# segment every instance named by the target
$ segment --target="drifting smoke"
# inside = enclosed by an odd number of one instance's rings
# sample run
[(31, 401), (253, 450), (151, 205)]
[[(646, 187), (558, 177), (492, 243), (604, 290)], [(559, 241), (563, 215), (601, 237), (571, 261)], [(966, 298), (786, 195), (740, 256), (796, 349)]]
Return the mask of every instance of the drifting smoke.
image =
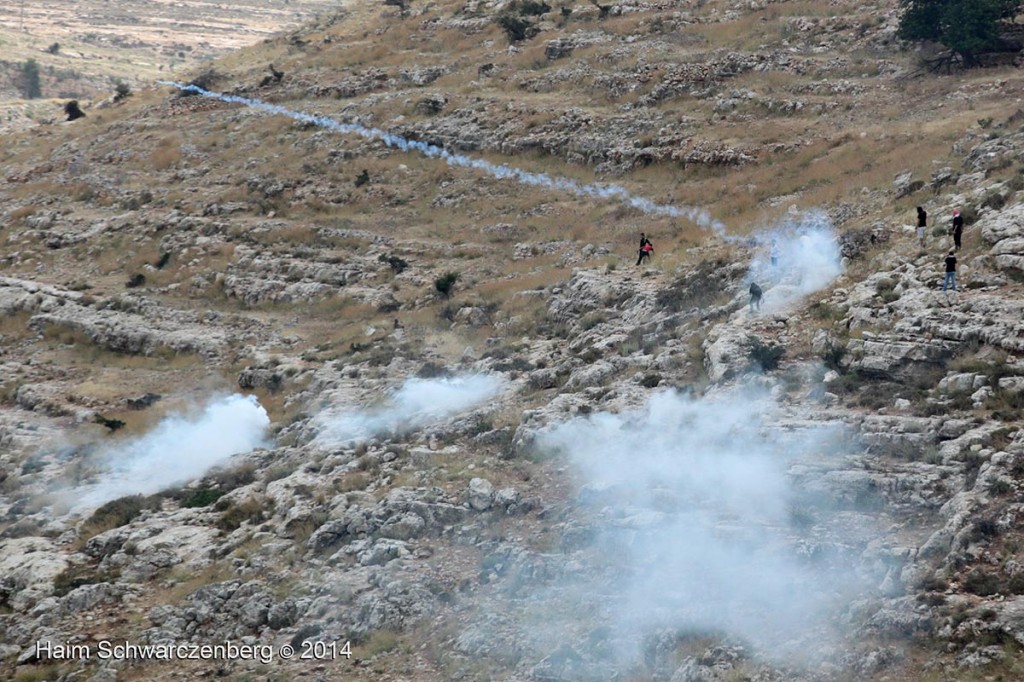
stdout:
[[(811, 212), (759, 233), (755, 239), (759, 249), (751, 264), (749, 277), (766, 289), (763, 307), (769, 313), (787, 308), (801, 298), (826, 286), (842, 272), (841, 253), (835, 231), (827, 215), (820, 212)], [(764, 285), (772, 282), (770, 289)], [(774, 254), (775, 263), (771, 262)]]
[(360, 411), (330, 410), (318, 415), (314, 424), (318, 431), (316, 442), (322, 445), (338, 445), (382, 434), (406, 432), (467, 410), (499, 394), (504, 388), (501, 379), (486, 375), (469, 376), (435, 379), (409, 378), (390, 398), (386, 405), (377, 409)]
[(380, 129), (342, 122), (326, 117), (299, 112), (259, 100), (209, 91), (197, 86), (170, 81), (157, 82), (229, 103), (235, 103), (319, 126), (344, 134), (355, 134), (367, 139), (380, 141), (390, 147), (405, 151), (415, 151), (432, 158), (439, 158), (450, 165), (480, 170), (500, 180), (512, 180), (526, 185), (543, 187), (584, 197), (616, 200), (647, 213), (689, 220), (706, 229), (710, 229), (720, 234), (724, 233), (724, 224), (715, 220), (703, 209), (660, 204), (646, 198), (634, 195), (620, 185), (587, 184), (573, 179), (528, 171), (502, 164), (495, 164), (485, 160), (451, 152), (439, 146), (399, 136)]
[(151, 494), (202, 475), (213, 466), (220, 464), (232, 456), (266, 445), (265, 432), (270, 423), (267, 413), (254, 397), (236, 394), (210, 402), (195, 420), (181, 415), (167, 416), (148, 434), (121, 444), (103, 453), (101, 459), (107, 470), (100, 477), (100, 482), (71, 490), (76, 509), (91, 508), (123, 496), (135, 494)]
[(581, 504), (590, 505), (601, 529), (595, 542), (606, 567), (583, 592), (603, 595), (594, 612), (616, 629), (615, 639), (634, 648), (618, 651), (628, 666), (636, 654), (637, 639), (664, 629), (731, 636), (755, 646), (763, 655), (793, 659), (795, 648), (821, 642), (845, 595), (858, 584), (838, 558), (827, 553), (812, 560), (806, 552), (804, 518), (796, 513), (808, 499), (786, 475), (792, 461), (810, 456), (818, 460), (837, 449), (838, 430), (823, 427), (788, 431), (767, 426), (776, 420), (774, 404), (762, 395), (738, 391), (698, 401), (672, 391), (656, 394), (644, 410), (620, 414), (603, 413), (557, 426), (541, 437), (540, 444), (567, 452), (586, 483), (580, 494)]

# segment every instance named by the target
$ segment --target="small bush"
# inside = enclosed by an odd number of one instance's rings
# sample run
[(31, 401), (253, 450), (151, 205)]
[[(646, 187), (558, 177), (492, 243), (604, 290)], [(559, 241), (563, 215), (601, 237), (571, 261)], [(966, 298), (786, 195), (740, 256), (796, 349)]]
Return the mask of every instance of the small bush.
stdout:
[(456, 283), (460, 277), (459, 273), (455, 272), (447, 272), (434, 280), (435, 289), (447, 299), (450, 298)]
[[(209, 68), (202, 72), (188, 84), (206, 90), (210, 90), (216, 82), (222, 78), (222, 75), (213, 68)], [(194, 91), (179, 90), (179, 97), (184, 97), (196, 95)]]
[(230, 502), (223, 504), (223, 500), (217, 501), (218, 509), (222, 511), (221, 517), (217, 522), (217, 528), (227, 532), (232, 532), (245, 523), (262, 523), (274, 509), (271, 501), (262, 502), (254, 498), (248, 498), (239, 502)]
[(513, 43), (522, 41), (536, 34), (538, 30), (530, 21), (522, 17), (509, 13), (502, 13), (494, 20), (505, 33), (509, 41)]
[(354, 182), (354, 186), (358, 188), (370, 182), (370, 177), (368, 171), (364, 168), (359, 175), (355, 178)]
[(446, 367), (438, 363), (431, 361), (426, 361), (416, 373), (417, 378), (429, 379), (450, 376), (450, 373)]
[(589, 330), (598, 325), (606, 321), (608, 316), (604, 310), (595, 310), (586, 314), (580, 319), (579, 324), (580, 329), (584, 331)]
[(215, 473), (211, 478), (215, 483), (215, 487), (226, 492), (229, 492), (243, 486), (251, 483), (256, 480), (256, 466), (250, 463), (246, 463), (231, 469), (226, 469)]
[(901, 295), (894, 291), (897, 283), (893, 280), (888, 278), (884, 278), (876, 281), (876, 294), (886, 303), (890, 303), (898, 299)]
[(963, 587), (966, 591), (979, 596), (989, 596), (995, 594), (999, 591), (999, 580), (997, 576), (993, 574), (986, 573), (979, 569), (973, 569), (963, 580)]
[(136, 273), (131, 276), (125, 284), (126, 288), (136, 288), (142, 286), (146, 283), (146, 278), (144, 274), (140, 273)]
[(122, 420), (104, 417), (103, 415), (97, 413), (94, 417), (94, 422), (101, 425), (112, 431), (117, 431), (125, 426), (125, 422)]
[(113, 100), (115, 102), (119, 102), (123, 101), (132, 95), (131, 87), (124, 81), (118, 81), (115, 86), (115, 92)]
[(997, 479), (989, 483), (988, 490), (989, 493), (995, 496), (1003, 496), (1009, 494), (1013, 488), (1010, 483), (1002, 479)]
[(771, 371), (777, 369), (786, 350), (781, 346), (772, 344), (766, 344), (758, 338), (754, 338), (748, 356), (754, 362), (764, 371)]
[(385, 653), (394, 649), (399, 645), (399, 639), (397, 634), (393, 632), (384, 630), (379, 630), (373, 632), (361, 645), (362, 657), (367, 658), (371, 658), (376, 655)]
[(994, 519), (988, 518), (976, 520), (971, 528), (970, 539), (973, 543), (994, 538), (999, 535), (999, 531)]
[(1024, 594), (1024, 574), (1019, 573), (1011, 577), (1009, 581), (1008, 580), (1007, 588), (1009, 592), (1015, 595), (1020, 595)]
[(841, 320), (844, 316), (843, 312), (836, 306), (826, 302), (817, 302), (809, 306), (808, 311), (814, 319), (825, 321), (836, 321)]
[(385, 263), (397, 274), (399, 274), (408, 268), (408, 262), (401, 258), (393, 255), (385, 255), (383, 254), (378, 257), (379, 262)]
[(110, 501), (98, 508), (82, 526), (82, 538), (87, 539), (108, 530), (126, 525), (145, 511), (159, 509), (160, 503), (160, 498), (156, 496), (145, 497), (141, 495), (132, 495)]
[(841, 373), (843, 372), (842, 361), (846, 353), (846, 347), (836, 344), (830, 344), (823, 352), (821, 358), (823, 363), (827, 368), (835, 371)]
[(54, 596), (60, 597), (83, 585), (114, 581), (119, 576), (111, 573), (102, 573), (91, 567), (87, 566), (71, 565), (55, 576), (53, 584)]
[(640, 385), (646, 388), (655, 388), (661, 383), (662, 379), (661, 375), (657, 373), (648, 373), (643, 376), (640, 381)]
[(211, 488), (201, 488), (192, 492), (189, 496), (182, 500), (181, 506), (187, 508), (197, 508), (209, 506), (218, 500), (224, 493), (223, 491)]

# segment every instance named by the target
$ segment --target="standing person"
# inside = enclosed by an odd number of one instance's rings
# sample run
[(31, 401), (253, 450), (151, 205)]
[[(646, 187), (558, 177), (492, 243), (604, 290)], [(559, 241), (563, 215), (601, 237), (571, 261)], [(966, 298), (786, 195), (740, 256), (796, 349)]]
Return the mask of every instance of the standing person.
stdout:
[(955, 250), (951, 249), (945, 259), (945, 277), (943, 287), (944, 293), (950, 285), (954, 291), (957, 291), (956, 278), (956, 271), (957, 259), (955, 255)]
[(750, 297), (750, 311), (753, 312), (756, 306), (759, 311), (760, 305), (763, 292), (759, 286), (755, 282), (751, 282), (749, 289)]
[(770, 260), (772, 268), (777, 268), (778, 264), (779, 256), (779, 252), (776, 238), (772, 238), (770, 245)]
[(653, 253), (653, 246), (651, 242), (644, 233), (641, 233), (640, 247), (638, 253), (638, 260), (636, 264), (638, 267), (646, 257), (648, 260)]
[(964, 225), (964, 220), (958, 208), (953, 211), (952, 226), (952, 235), (954, 240), (955, 250), (959, 251), (961, 248), (962, 233)]
[(927, 223), (927, 212), (920, 206), (916, 207), (917, 213), (917, 236), (921, 247), (925, 248), (925, 234)]

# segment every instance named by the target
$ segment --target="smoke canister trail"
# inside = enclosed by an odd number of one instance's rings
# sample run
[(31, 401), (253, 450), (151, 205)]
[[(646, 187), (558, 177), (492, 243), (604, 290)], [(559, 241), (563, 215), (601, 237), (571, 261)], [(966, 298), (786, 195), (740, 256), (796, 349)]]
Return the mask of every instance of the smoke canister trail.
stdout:
[(646, 213), (690, 220), (703, 228), (723, 235), (725, 228), (724, 224), (712, 218), (705, 209), (660, 204), (650, 199), (635, 195), (619, 185), (588, 184), (569, 178), (527, 171), (503, 164), (495, 164), (485, 160), (451, 152), (437, 145), (409, 139), (377, 128), (370, 128), (351, 123), (345, 123), (326, 117), (296, 111), (256, 99), (213, 92), (194, 85), (162, 80), (157, 82), (229, 103), (237, 103), (273, 114), (282, 115), (305, 123), (309, 123), (345, 134), (355, 134), (367, 139), (380, 141), (390, 147), (405, 151), (417, 151), (428, 157), (439, 158), (448, 164), (482, 171), (502, 180), (512, 180), (526, 185), (543, 187), (589, 198), (616, 200)]

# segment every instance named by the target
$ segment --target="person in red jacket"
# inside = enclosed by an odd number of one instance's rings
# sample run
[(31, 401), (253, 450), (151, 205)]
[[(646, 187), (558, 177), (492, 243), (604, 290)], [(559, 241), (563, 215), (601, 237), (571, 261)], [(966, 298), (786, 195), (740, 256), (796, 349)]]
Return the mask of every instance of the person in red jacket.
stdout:
[(653, 253), (653, 246), (651, 242), (644, 233), (641, 233), (640, 248), (639, 246), (637, 266), (641, 265), (644, 259), (649, 259)]

